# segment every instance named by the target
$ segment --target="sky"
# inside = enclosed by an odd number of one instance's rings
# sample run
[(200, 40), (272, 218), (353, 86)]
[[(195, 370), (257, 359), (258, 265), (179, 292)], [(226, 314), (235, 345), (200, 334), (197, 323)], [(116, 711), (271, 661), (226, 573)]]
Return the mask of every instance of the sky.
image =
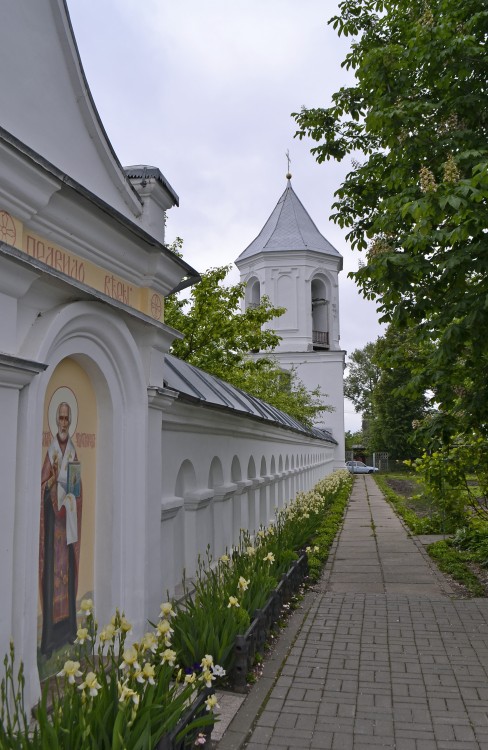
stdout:
[[(348, 40), (340, 39), (327, 21), (338, 9), (334, 0), (157, 0), (67, 0), (85, 73), (96, 105), (109, 138), (123, 166), (145, 164), (159, 167), (180, 198), (180, 206), (167, 212), (166, 242), (182, 236), (184, 259), (199, 271), (233, 262), (260, 231), (286, 186), (287, 150), (290, 156), (293, 188), (323, 235), (339, 250), (345, 260), (340, 279), (341, 346), (349, 353), (382, 335), (374, 303), (363, 299), (347, 272), (356, 270), (362, 255), (348, 246), (344, 231), (329, 220), (335, 192), (351, 167), (350, 161), (317, 163), (310, 152), (312, 141), (295, 139), (296, 125), (291, 115), (302, 107), (329, 106), (332, 93), (352, 80), (340, 65), (348, 50)], [(360, 428), (360, 417), (346, 400), (345, 428), (354, 431)], [(228, 277), (231, 284), (239, 280), (235, 266)]]

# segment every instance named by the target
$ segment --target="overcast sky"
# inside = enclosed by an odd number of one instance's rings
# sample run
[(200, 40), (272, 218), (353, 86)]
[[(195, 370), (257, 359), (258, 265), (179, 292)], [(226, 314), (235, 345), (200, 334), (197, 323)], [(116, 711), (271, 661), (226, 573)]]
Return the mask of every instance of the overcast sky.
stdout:
[[(180, 197), (180, 206), (168, 212), (167, 242), (180, 235), (184, 240), (184, 258), (199, 271), (232, 262), (260, 231), (286, 185), (286, 150), (290, 153), (293, 188), (323, 235), (336, 247), (345, 259), (340, 281), (341, 344), (349, 353), (381, 335), (374, 303), (364, 301), (346, 273), (357, 268), (361, 255), (348, 247), (343, 231), (329, 221), (334, 192), (351, 166), (350, 162), (317, 164), (310, 152), (311, 142), (294, 139), (295, 123), (289, 115), (304, 106), (328, 106), (332, 93), (349, 80), (340, 66), (348, 47), (347, 40), (339, 40), (327, 21), (337, 8), (335, 0), (167, 0), (67, 0), (86, 76), (107, 134), (123, 166), (143, 163), (159, 167)], [(358, 430), (361, 422), (351, 405), (346, 403), (346, 429)], [(236, 267), (228, 280), (238, 281)]]

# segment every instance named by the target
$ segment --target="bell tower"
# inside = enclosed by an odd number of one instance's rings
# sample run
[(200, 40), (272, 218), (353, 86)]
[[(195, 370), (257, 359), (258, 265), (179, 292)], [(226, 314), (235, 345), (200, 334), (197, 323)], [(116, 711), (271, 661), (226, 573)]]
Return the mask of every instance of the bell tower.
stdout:
[(235, 260), (242, 280), (246, 282), (246, 293), (244, 303), (246, 307), (258, 304), (261, 296), (266, 295), (274, 305), (286, 308), (286, 313), (268, 324), (281, 336), (281, 342), (273, 354), (283, 369), (294, 369), (306, 387), (311, 390), (319, 386), (325, 395), (324, 401), (335, 409), (319, 416), (316, 426), (328, 430), (339, 444), (336, 453), (336, 467), (344, 466), (344, 420), (343, 377), (345, 353), (340, 346), (338, 275), (342, 268), (342, 256), (320, 232), (294, 191), (288, 172), (286, 188), (258, 236)]

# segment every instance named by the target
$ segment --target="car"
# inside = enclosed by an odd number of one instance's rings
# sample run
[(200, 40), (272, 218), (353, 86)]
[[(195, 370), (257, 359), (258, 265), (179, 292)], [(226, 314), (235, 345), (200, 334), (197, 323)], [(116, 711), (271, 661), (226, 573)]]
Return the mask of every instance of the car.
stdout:
[(361, 461), (354, 460), (346, 462), (346, 467), (351, 473), (366, 474), (372, 474), (380, 470), (376, 467), (367, 465)]

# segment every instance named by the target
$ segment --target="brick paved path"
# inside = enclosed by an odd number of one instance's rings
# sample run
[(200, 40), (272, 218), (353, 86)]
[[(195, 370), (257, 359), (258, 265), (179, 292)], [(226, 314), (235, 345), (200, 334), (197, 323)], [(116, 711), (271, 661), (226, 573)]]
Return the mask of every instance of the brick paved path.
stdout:
[(249, 750), (295, 750), (302, 747), (326, 750), (373, 750), (380, 748), (407, 750), (488, 750), (488, 599), (452, 600), (449, 588), (430, 565), (425, 554), (409, 536), (379, 492), (372, 477), (357, 477), (343, 528), (333, 548), (321, 586), (269, 696), (245, 745), (231, 732), (232, 740), (221, 747), (245, 747)]

